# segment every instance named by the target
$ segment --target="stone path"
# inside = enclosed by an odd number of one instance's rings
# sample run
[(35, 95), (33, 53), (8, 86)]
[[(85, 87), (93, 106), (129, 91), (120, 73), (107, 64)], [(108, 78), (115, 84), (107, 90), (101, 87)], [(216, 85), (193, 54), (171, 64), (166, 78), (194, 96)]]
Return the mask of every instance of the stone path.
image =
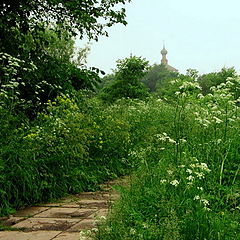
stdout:
[(94, 230), (98, 221), (107, 216), (109, 207), (113, 201), (117, 199), (120, 196), (112, 188), (113, 185), (120, 185), (127, 181), (125, 177), (123, 179), (112, 181), (102, 185), (102, 191), (92, 192), (86, 192), (60, 199), (57, 203), (50, 203), (40, 204), (17, 211), (14, 215), (4, 220), (2, 224), (11, 227), (11, 231), (0, 231), (0, 239), (3, 240), (79, 240), (82, 233), (87, 230)]

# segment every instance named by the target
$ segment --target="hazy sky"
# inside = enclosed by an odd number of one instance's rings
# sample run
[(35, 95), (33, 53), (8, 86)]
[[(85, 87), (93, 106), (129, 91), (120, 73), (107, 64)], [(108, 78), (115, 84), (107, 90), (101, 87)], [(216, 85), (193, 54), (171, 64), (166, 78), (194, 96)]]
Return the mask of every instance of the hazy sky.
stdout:
[[(160, 63), (161, 57), (160, 53), (164, 40), (168, 53), (167, 57), (170, 65), (178, 69), (181, 73), (185, 73), (187, 68), (193, 68), (197, 69), (202, 73), (217, 71), (224, 67), (234, 67), (239, 73), (240, 67), (240, 0), (132, 0), (132, 2), (126, 5), (128, 26), (118, 25), (109, 28), (109, 37), (100, 37), (98, 42), (92, 42), (91, 51), (88, 58), (88, 65), (97, 67), (109, 73), (116, 67), (116, 60), (129, 57), (132, 52), (133, 55), (145, 57), (151, 64)], [(81, 46), (82, 43), (76, 43)]]

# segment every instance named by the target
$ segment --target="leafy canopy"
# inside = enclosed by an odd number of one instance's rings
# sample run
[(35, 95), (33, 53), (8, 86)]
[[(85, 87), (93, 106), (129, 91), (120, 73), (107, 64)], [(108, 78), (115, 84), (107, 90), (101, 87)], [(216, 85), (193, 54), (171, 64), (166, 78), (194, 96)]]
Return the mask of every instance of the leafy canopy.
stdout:
[(126, 58), (122, 60), (117, 60), (117, 68), (113, 77), (113, 79), (102, 91), (101, 95), (102, 99), (107, 100), (105, 101), (113, 102), (118, 99), (123, 98), (144, 98), (148, 96), (148, 90), (141, 81), (147, 72), (148, 68), (148, 61), (142, 57), (131, 56), (130, 58)]
[(91, 39), (97, 39), (99, 35), (108, 35), (104, 28), (110, 27), (116, 23), (121, 23), (125, 25), (127, 24), (125, 17), (125, 9), (120, 7), (119, 4), (124, 4), (132, 0), (73, 0), (37, 0), (33, 1), (29, 0), (20, 0), (16, 1), (10, 0), (3, 0), (0, 4), (0, 27), (1, 31), (7, 29), (7, 27), (18, 27), (22, 32), (26, 32), (33, 28), (40, 22), (61, 24), (65, 28), (66, 28), (74, 34), (80, 33), (81, 39), (85, 33)]

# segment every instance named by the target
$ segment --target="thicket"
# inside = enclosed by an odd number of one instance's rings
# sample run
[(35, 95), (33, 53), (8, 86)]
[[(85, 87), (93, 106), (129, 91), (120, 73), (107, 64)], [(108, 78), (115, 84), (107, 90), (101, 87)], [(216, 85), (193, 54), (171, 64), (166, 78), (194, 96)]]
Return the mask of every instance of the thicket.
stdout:
[[(87, 101), (88, 97), (80, 97), (80, 90), (94, 90), (100, 79), (101, 70), (94, 68), (89, 69), (84, 65), (88, 48), (77, 50), (74, 46), (74, 38), (77, 34), (82, 39), (85, 35), (90, 39), (97, 39), (99, 35), (107, 35), (106, 29), (117, 23), (126, 24), (125, 17), (125, 9), (119, 5), (130, 1), (121, 0), (107, 1), (19, 1), (15, 2), (4, 0), (0, 3), (0, 123), (1, 130), (0, 135), (0, 214), (9, 214), (16, 208), (39, 201), (55, 198), (71, 192), (76, 192), (87, 188), (91, 189), (96, 183), (123, 171), (120, 166), (117, 170), (109, 164), (107, 159), (112, 159), (105, 154), (105, 158), (98, 157), (97, 163), (93, 158), (102, 153), (100, 128), (97, 122), (99, 116), (85, 109), (92, 108), (97, 112), (101, 110), (103, 118), (102, 123), (108, 126), (108, 110), (103, 110), (100, 103), (93, 104)], [(115, 136), (106, 134), (113, 143), (118, 140)], [(124, 141), (124, 134), (118, 138)], [(122, 151), (118, 156), (122, 156), (126, 153)], [(115, 125), (115, 117), (111, 122)], [(104, 23), (98, 19), (104, 19)]]
[[(33, 63), (28, 64), (24, 61), (3, 52), (0, 56), (1, 64), (0, 115), (0, 124), (1, 130), (0, 141), (1, 145), (0, 152), (0, 215), (13, 213), (15, 209), (38, 202), (54, 199), (69, 193), (76, 193), (85, 190), (93, 190), (97, 184), (111, 178), (127, 174), (140, 163), (128, 159), (129, 151), (138, 144), (143, 144), (147, 138), (146, 131), (142, 129), (141, 120), (128, 111), (128, 107), (145, 103), (140, 101), (133, 102), (120, 99), (126, 95), (119, 94), (117, 103), (109, 106), (104, 105), (102, 101), (94, 96), (95, 92), (79, 90), (75, 88), (67, 87), (68, 91), (61, 89), (54, 99), (49, 98), (43, 101), (38, 98), (38, 94), (33, 95), (43, 106), (32, 119), (24, 110), (32, 106), (33, 102), (23, 97), (22, 93), (26, 88), (27, 76), (38, 70)], [(147, 63), (140, 58), (134, 57), (119, 62), (117, 76), (123, 82), (124, 76), (128, 76), (134, 86), (134, 92), (143, 92), (144, 88), (138, 79), (144, 74)], [(144, 97), (140, 95), (130, 95), (131, 98)], [(43, 89), (37, 84), (38, 93)]]
[[(210, 239), (240, 239), (240, 191), (240, 149), (239, 145), (240, 139), (240, 120), (239, 103), (240, 99), (235, 97), (239, 92), (240, 82), (239, 77), (229, 78), (223, 83), (211, 89), (211, 93), (204, 96), (199, 85), (194, 79), (185, 81), (179, 87), (179, 81), (172, 82), (179, 90), (175, 92), (174, 103), (171, 99), (173, 109), (165, 115), (153, 124), (151, 130), (147, 130), (149, 137), (144, 146), (138, 145), (130, 154), (130, 158), (142, 162), (141, 166), (136, 170), (128, 187), (120, 189), (121, 195), (120, 201), (116, 203), (106, 223), (100, 226), (96, 239), (165, 239)], [(139, 106), (139, 114), (145, 111), (152, 112), (152, 104)], [(156, 120), (160, 118), (155, 111), (151, 117)], [(166, 105), (162, 105), (158, 112), (164, 112)], [(143, 129), (149, 126), (143, 125)], [(165, 125), (164, 120), (169, 122)]]
[[(128, 111), (123, 103), (107, 107), (103, 107), (101, 102), (95, 98), (88, 98), (83, 94), (77, 93), (74, 99), (64, 96), (57, 97), (55, 101), (49, 101), (46, 111), (39, 114), (37, 118), (29, 123), (26, 119), (26, 123), (19, 122), (17, 116), (7, 115), (7, 111), (1, 107), (1, 140), (0, 163), (0, 189), (1, 193), (0, 198), (0, 204), (1, 214), (5, 214), (10, 213), (13, 209), (39, 202), (60, 197), (68, 193), (76, 193), (81, 191), (94, 189), (99, 182), (118, 176), (127, 174), (137, 163), (129, 160), (128, 155), (131, 148), (139, 142), (144, 142), (144, 138), (140, 134), (140, 132), (145, 133), (145, 131), (141, 130), (140, 121), (134, 114)], [(135, 135), (135, 130), (139, 133), (137, 137)], [(133, 120), (136, 121), (133, 125)]]
[(117, 60), (117, 68), (112, 76), (111, 74), (109, 81), (106, 80), (109, 78), (105, 78), (105, 86), (101, 89), (100, 93), (100, 97), (106, 102), (112, 103), (118, 99), (124, 98), (139, 99), (144, 99), (149, 96), (148, 89), (140, 80), (147, 74), (148, 68), (148, 61), (140, 57), (132, 56), (130, 58), (126, 58), (122, 60)]
[[(121, 189), (122, 194), (107, 222), (101, 226), (95, 238), (102, 239), (234, 239), (240, 238), (239, 224), (240, 180), (240, 120), (239, 111), (240, 81), (234, 69), (223, 69), (219, 72), (199, 76), (196, 70), (189, 70), (186, 75), (171, 73), (161, 66), (154, 66), (149, 70), (148, 62), (144, 58), (132, 57), (118, 61), (116, 70), (111, 76), (107, 76), (98, 94), (92, 91), (100, 80), (100, 70), (95, 68), (88, 69), (83, 65), (87, 49), (82, 50), (75, 58), (73, 37), (78, 27), (81, 37), (85, 34), (92, 38), (107, 34), (104, 30), (104, 26), (110, 26), (118, 22), (125, 24), (125, 10), (113, 11), (115, 5), (126, 1), (117, 0), (113, 1), (102, 1), (97, 5), (92, 1), (81, 2), (77, 1), (20, 1), (16, 3), (4, 1), (0, 5), (0, 31), (1, 35), (0, 52), (0, 189), (0, 215), (7, 215), (24, 206), (61, 197), (66, 194), (95, 189), (98, 183), (122, 175), (133, 174), (129, 187)], [(146, 84), (154, 94), (150, 95), (148, 90), (140, 80)], [(102, 24), (97, 21), (102, 17), (108, 21)]]

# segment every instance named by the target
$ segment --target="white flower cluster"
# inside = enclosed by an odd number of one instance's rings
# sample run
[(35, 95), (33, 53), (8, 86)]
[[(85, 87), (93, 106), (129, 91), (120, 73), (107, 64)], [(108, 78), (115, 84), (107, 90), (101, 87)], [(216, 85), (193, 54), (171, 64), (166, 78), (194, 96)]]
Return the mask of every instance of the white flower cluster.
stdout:
[[(197, 159), (198, 158), (193, 157), (192, 160), (195, 161), (188, 166), (184, 165), (179, 165), (178, 168), (185, 169), (184, 171), (189, 175), (186, 177), (187, 183), (188, 186), (192, 186), (194, 181), (198, 179), (200, 180), (205, 178), (206, 173), (212, 172), (211, 171), (208, 167), (206, 163), (199, 163)], [(203, 188), (201, 187), (197, 188), (200, 190), (203, 190)]]
[(170, 184), (176, 187), (179, 185), (179, 181), (175, 179), (176, 180), (171, 181)]
[(91, 234), (92, 233), (91, 230), (82, 230), (79, 234), (79, 240), (85, 240), (89, 239), (89, 237)]
[(210, 205), (210, 204), (208, 200), (204, 198), (200, 197), (202, 196), (197, 195), (192, 199), (195, 200), (199, 200), (201, 204), (203, 204), (205, 210), (210, 211), (211, 209), (207, 207)]
[[(169, 181), (165, 179), (161, 179), (160, 182), (160, 184), (163, 184), (168, 183), (173, 186), (177, 187), (178, 186), (180, 182), (176, 179), (172, 180), (169, 180)], [(168, 177), (172, 178), (170, 177), (173, 176), (174, 171), (172, 170), (167, 170), (168, 175), (171, 175)]]
[(187, 81), (183, 82), (182, 86), (179, 87), (179, 89), (184, 90), (198, 89), (201, 90), (201, 89), (200, 85), (196, 82), (190, 82)]
[(159, 141), (163, 141), (168, 142), (174, 144), (176, 144), (176, 141), (168, 136), (167, 133), (163, 132), (165, 133), (155, 135)]

